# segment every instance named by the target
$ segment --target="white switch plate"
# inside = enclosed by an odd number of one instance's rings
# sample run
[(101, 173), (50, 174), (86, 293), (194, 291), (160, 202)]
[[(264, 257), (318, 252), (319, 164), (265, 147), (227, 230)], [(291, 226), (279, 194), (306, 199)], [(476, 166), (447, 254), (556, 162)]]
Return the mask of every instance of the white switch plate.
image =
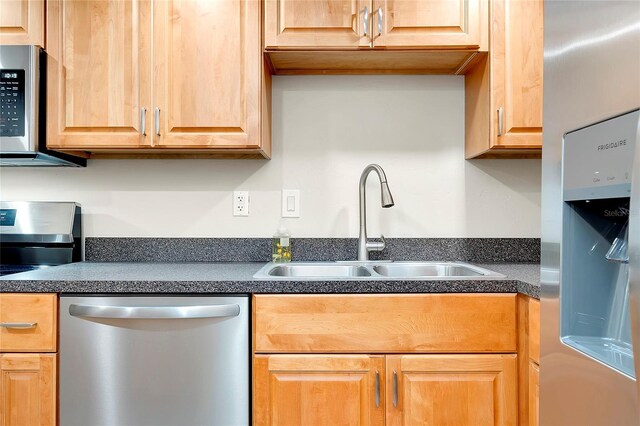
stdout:
[(282, 190), (282, 217), (291, 217), (295, 218), (300, 217), (300, 190)]
[(249, 216), (249, 191), (233, 191), (233, 216)]

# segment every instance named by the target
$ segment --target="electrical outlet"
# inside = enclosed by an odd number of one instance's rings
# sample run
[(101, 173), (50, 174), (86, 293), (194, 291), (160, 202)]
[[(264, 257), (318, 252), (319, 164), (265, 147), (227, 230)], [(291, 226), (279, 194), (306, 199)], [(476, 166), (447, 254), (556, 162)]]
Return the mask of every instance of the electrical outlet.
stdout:
[(249, 200), (250, 200), (248, 191), (233, 191), (233, 216), (249, 216)]

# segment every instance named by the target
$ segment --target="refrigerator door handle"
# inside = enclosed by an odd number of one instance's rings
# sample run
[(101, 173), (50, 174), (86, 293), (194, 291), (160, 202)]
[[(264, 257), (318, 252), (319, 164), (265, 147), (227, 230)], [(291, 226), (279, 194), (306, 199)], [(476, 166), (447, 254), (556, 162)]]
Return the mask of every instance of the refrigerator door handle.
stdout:
[(186, 306), (110, 306), (75, 304), (69, 305), (69, 315), (79, 317), (119, 319), (184, 319), (207, 318), (219, 318), (234, 317), (238, 316), (240, 312), (240, 308), (238, 304), (216, 305)]
[[(630, 308), (632, 335), (633, 354), (636, 377), (640, 371), (640, 120), (637, 125), (636, 138), (636, 146), (632, 171), (630, 211), (629, 218), (629, 236), (628, 240), (629, 248), (629, 282)], [(640, 380), (636, 380), (638, 388), (638, 395), (640, 395)]]

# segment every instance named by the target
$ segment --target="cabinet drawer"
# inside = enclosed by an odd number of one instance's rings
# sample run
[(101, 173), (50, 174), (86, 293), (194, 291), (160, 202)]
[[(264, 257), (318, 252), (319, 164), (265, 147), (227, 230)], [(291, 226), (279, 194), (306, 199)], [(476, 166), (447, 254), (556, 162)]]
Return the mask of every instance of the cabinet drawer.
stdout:
[[(56, 329), (57, 315), (57, 296), (53, 294), (0, 294), (0, 336), (0, 352), (55, 352), (57, 347), (57, 333)], [(31, 327), (20, 329), (20, 324), (35, 324)]]
[(260, 353), (407, 353), (454, 352), (461, 353), (516, 352), (516, 294), (384, 295), (374, 295), (258, 295), (254, 297), (255, 321), (254, 326), (255, 352)]

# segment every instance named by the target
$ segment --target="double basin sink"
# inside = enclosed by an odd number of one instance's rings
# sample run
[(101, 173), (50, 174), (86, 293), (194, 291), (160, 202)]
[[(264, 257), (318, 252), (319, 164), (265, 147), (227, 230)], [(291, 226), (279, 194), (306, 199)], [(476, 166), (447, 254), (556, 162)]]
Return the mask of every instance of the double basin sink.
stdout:
[(459, 262), (400, 262), (371, 261), (367, 262), (293, 262), (285, 264), (268, 263), (255, 274), (253, 278), (262, 279), (328, 280), (353, 279), (378, 280), (401, 279), (439, 280), (454, 279), (461, 279), (504, 278), (504, 275), (470, 264)]

